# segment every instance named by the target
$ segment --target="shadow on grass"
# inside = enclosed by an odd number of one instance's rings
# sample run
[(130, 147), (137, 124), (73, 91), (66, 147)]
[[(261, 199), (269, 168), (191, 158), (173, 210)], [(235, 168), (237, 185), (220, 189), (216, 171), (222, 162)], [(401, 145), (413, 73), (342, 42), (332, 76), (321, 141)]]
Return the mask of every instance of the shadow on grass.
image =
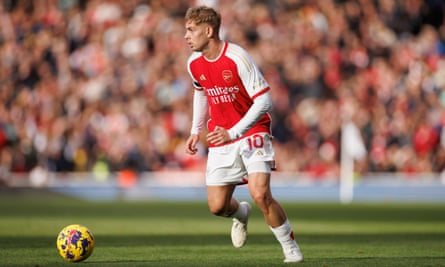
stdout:
[[(247, 247), (240, 249), (232, 249), (229, 235), (217, 234), (212, 235), (195, 233), (180, 235), (96, 235), (96, 243), (95, 256), (80, 264), (87, 266), (196, 266), (283, 266), (280, 248), (272, 234), (250, 234)], [(358, 266), (362, 267), (375, 266), (445, 266), (445, 256), (441, 256), (437, 250), (445, 238), (445, 233), (437, 234), (430, 234), (416, 233), (414, 234), (336, 234), (324, 235), (320, 234), (312, 235), (307, 234), (299, 235), (298, 239), (305, 255), (305, 261), (297, 266), (320, 266), (324, 267), (339, 266)], [(55, 238), (46, 236), (22, 237), (16, 236), (4, 237), (0, 238), (0, 266), (74, 266), (64, 262), (55, 253)], [(40, 262), (32, 265), (19, 263), (22, 259), (15, 258), (14, 263), (7, 261), (8, 255), (1, 252), (12, 251), (18, 255), (24, 255), (23, 263)], [(42, 261), (42, 254), (34, 258), (26, 258), (24, 250), (29, 253), (43, 250), (46, 256)], [(420, 243), (425, 245), (416, 246), (415, 254), (405, 248), (412, 244), (416, 245)]]
[[(149, 246), (188, 246), (192, 245), (197, 246), (202, 246), (223, 245), (230, 244), (230, 234), (198, 234), (164, 235), (166, 234), (156, 235), (95, 235), (96, 246), (105, 247), (126, 247)], [(445, 238), (445, 233), (400, 233), (395, 234), (313, 234), (315, 235), (303, 234), (297, 236), (298, 242), (304, 246), (320, 245), (338, 245), (345, 244), (354, 245), (375, 243), (386, 244), (407, 244), (415, 242), (444, 242)], [(6, 237), (0, 237), (0, 249), (5, 248), (36, 248), (48, 246), (55, 246), (56, 237), (43, 236), (14, 236)], [(271, 245), (277, 242), (271, 233), (269, 234), (249, 234), (249, 243), (259, 245)]]

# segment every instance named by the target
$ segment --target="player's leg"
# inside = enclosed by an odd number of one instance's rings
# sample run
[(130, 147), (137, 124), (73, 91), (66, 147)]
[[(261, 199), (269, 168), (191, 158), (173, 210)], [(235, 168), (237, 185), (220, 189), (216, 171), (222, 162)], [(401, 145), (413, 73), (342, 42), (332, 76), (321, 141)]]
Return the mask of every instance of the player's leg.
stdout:
[(211, 213), (217, 216), (222, 216), (227, 217), (235, 213), (238, 208), (238, 202), (231, 197), (235, 189), (235, 185), (228, 184), (230, 185), (223, 185), (207, 186), (207, 196), (209, 209)]
[(243, 202), (239, 203), (236, 199), (232, 197), (234, 191), (237, 184), (241, 184), (244, 178), (247, 174), (243, 161), (240, 155), (240, 145), (245, 144), (240, 142), (235, 142), (221, 147), (213, 147), (209, 149), (206, 174), (207, 193), (209, 209), (215, 215), (233, 218), (233, 222), (231, 235), (233, 245), (238, 248), (243, 246), (247, 239), (247, 221), (250, 214), (250, 204)]
[(263, 213), (265, 219), (267, 224), (272, 227), (276, 227), (280, 226), (285, 222), (287, 218), (284, 210), (281, 206), (272, 196), (269, 184), (270, 184), (270, 173), (261, 173), (258, 172), (249, 174), (249, 181), (248, 186), (250, 194), (255, 203)]
[(251, 208), (249, 203), (245, 202), (239, 203), (236, 199), (232, 197), (235, 187), (234, 183), (229, 185), (219, 186), (207, 186), (207, 192), (209, 209), (214, 215), (233, 218), (233, 222), (232, 226), (231, 235), (232, 242), (234, 247), (238, 248), (243, 247), (247, 240), (247, 223)]
[(285, 256), (285, 262), (298, 262), (303, 261), (303, 256), (296, 241), (295, 240), (292, 228), (287, 218), (285, 211), (281, 205), (273, 198), (270, 187), (270, 173), (264, 172), (254, 172), (249, 174), (249, 181), (248, 185), (249, 191), (255, 203), (263, 213), (266, 222), (281, 245)]

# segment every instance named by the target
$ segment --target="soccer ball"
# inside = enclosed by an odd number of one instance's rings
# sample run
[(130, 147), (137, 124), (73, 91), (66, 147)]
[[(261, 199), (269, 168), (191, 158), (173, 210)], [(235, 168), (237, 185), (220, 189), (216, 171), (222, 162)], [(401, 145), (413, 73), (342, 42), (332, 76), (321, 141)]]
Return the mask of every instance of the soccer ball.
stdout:
[(86, 259), (92, 254), (94, 247), (95, 243), (94, 238), (91, 232), (87, 227), (77, 224), (73, 224), (67, 226), (60, 231), (57, 238), (57, 248), (60, 255), (63, 259), (69, 262), (77, 262), (82, 261)]

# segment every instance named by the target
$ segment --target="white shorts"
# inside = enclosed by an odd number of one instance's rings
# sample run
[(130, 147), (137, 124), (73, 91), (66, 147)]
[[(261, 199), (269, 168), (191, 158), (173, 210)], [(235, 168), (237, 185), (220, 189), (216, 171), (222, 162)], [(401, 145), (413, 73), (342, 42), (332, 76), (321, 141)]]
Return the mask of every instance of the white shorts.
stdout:
[(274, 167), (274, 152), (270, 135), (266, 133), (258, 133), (244, 138), (232, 143), (222, 146), (209, 148), (209, 152), (208, 157), (206, 173), (206, 185), (218, 185), (237, 184), (243, 182), (243, 178), (246, 179), (248, 174), (257, 172), (266, 173), (270, 173), (272, 168)]

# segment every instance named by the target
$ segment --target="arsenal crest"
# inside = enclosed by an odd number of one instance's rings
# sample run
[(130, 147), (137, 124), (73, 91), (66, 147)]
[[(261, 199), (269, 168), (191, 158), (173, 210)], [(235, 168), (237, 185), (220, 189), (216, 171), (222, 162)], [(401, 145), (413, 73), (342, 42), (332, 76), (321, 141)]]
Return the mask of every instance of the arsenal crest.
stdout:
[(226, 83), (230, 83), (232, 81), (233, 77), (233, 75), (231, 71), (229, 70), (223, 70), (222, 72), (222, 76), (224, 80)]

